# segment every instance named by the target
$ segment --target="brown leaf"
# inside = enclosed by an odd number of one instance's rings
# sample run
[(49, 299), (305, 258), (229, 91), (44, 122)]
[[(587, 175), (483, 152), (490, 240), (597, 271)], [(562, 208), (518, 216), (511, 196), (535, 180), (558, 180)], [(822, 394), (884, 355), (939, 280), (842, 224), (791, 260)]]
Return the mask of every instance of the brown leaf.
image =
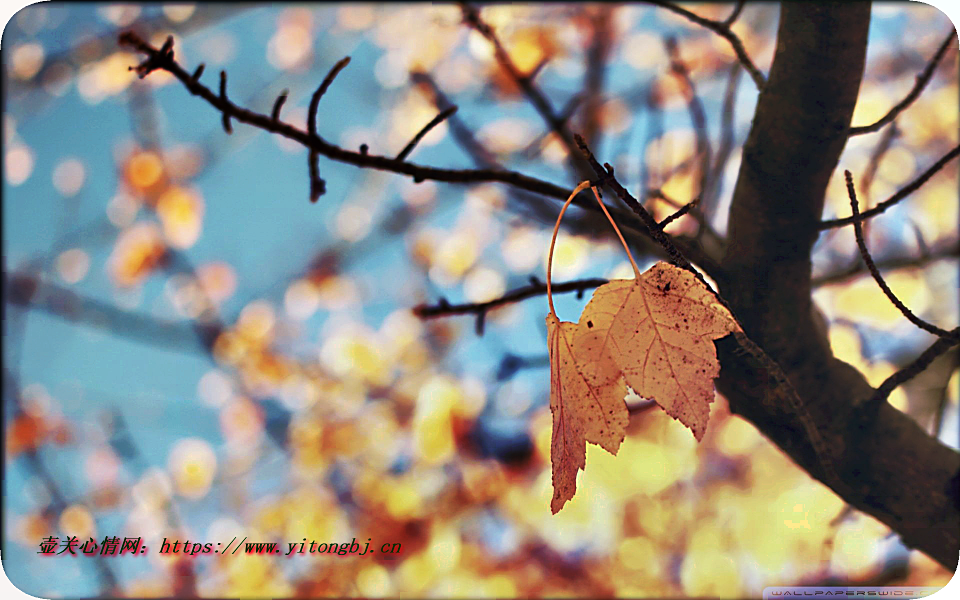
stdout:
[[(720, 369), (713, 342), (737, 329), (736, 321), (692, 273), (662, 262), (656, 264), (635, 280), (614, 280), (598, 288), (584, 310), (578, 324), (582, 333), (576, 337), (579, 355), (611, 355), (627, 383), (639, 396), (654, 400), (669, 414), (691, 429), (699, 442), (704, 435), (714, 394), (714, 380)], [(595, 382), (608, 380), (612, 375), (604, 371)]]
[(546, 318), (551, 371), (551, 411), (553, 415), (553, 427), (551, 447), (554, 493), (550, 508), (554, 514), (575, 494), (577, 471), (585, 467), (585, 446), (587, 441), (597, 444), (615, 455), (624, 437), (629, 415), (623, 400), (627, 393), (626, 385), (617, 367), (616, 361), (607, 348), (578, 344), (578, 337), (584, 333), (580, 324), (560, 321), (552, 312)]
[(574, 189), (562, 208), (554, 228), (547, 260), (547, 295), (550, 311), (546, 319), (551, 370), (551, 409), (553, 420), (551, 451), (554, 491), (551, 507), (554, 514), (575, 495), (577, 470), (585, 468), (586, 442), (595, 443), (615, 455), (624, 437), (629, 415), (624, 400), (627, 384), (639, 395), (656, 401), (666, 412), (690, 428), (698, 442), (704, 436), (714, 391), (713, 380), (720, 372), (713, 341), (739, 329), (735, 319), (694, 274), (661, 261), (641, 275), (625, 241), (594, 186), (590, 189), (620, 238), (636, 275), (635, 280), (614, 280), (597, 288), (577, 323), (562, 322), (557, 318), (551, 293), (552, 258), (561, 218), (576, 195), (591, 184), (585, 180)]

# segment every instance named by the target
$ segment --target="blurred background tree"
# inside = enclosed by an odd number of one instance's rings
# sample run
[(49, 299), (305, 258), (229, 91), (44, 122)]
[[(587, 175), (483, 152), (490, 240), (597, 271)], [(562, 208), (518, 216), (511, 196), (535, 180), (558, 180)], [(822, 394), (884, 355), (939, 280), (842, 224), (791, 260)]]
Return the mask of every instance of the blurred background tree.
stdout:
[[(862, 213), (864, 240), (894, 294), (920, 318), (949, 330), (957, 324), (957, 42), (947, 17), (918, 3), (812, 7), (738, 3), (693, 5), (472, 6), (34, 5), (19, 12), (4, 32), (4, 408), (6, 448), (4, 570), (19, 587), (38, 596), (156, 595), (279, 596), (757, 596), (769, 584), (945, 584), (957, 552), (958, 353), (952, 338), (919, 330), (883, 295), (858, 252), (842, 170), (853, 171)], [(550, 516), (549, 416), (542, 275), (550, 228), (563, 198), (579, 179), (597, 176), (574, 143), (576, 132), (659, 222), (697, 198), (664, 232), (731, 302), (750, 334), (787, 372), (824, 440), (839, 482), (825, 474), (795, 411), (767, 401), (770, 388), (732, 347), (719, 345), (723, 370), (706, 437), (699, 445), (682, 425), (635, 397), (628, 436), (616, 459), (591, 445), (576, 497), (557, 516)], [(603, 218), (586, 204), (565, 218), (554, 266), (561, 318), (578, 314), (584, 290), (632, 272)], [(155, 553), (164, 537), (227, 543), (234, 535), (260, 541), (365, 541), (401, 543), (398, 556), (163, 556)], [(315, 118), (317, 161), (295, 140), (223, 117), (178, 82), (159, 53), (170, 36), (176, 62), (221, 101), (269, 116), (298, 130), (309, 131), (316, 85), (329, 78)], [(39, 541), (48, 536), (143, 536), (150, 553), (114, 559), (36, 556)], [(612, 193), (607, 199), (644, 267), (666, 255)], [(938, 358), (865, 411), (874, 389), (932, 353)], [(152, 48), (147, 56), (116, 38), (131, 29)]]

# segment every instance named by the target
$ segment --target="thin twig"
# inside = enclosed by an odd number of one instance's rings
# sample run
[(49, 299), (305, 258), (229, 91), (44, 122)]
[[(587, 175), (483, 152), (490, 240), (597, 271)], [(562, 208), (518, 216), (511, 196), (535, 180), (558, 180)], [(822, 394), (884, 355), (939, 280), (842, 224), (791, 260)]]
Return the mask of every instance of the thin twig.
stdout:
[(481, 18), (479, 9), (466, 3), (461, 3), (461, 9), (464, 22), (479, 33), (490, 42), (494, 49), (495, 58), (510, 78), (518, 87), (527, 98), (541, 117), (550, 128), (561, 140), (568, 152), (569, 159), (576, 170), (582, 171), (581, 175), (586, 177), (588, 173), (585, 166), (577, 167), (579, 157), (569, 131), (565, 123), (554, 110), (550, 102), (529, 76), (521, 73), (507, 52), (491, 26)]
[[(199, 96), (220, 112), (227, 114), (238, 121), (292, 140), (329, 159), (346, 164), (407, 175), (417, 181), (431, 180), (450, 183), (471, 184), (497, 182), (554, 199), (564, 200), (569, 196), (570, 189), (514, 171), (498, 168), (470, 169), (449, 169), (416, 164), (409, 161), (398, 161), (394, 158), (362, 151), (352, 151), (329, 142), (318, 135), (313, 135), (286, 122), (272, 120), (270, 116), (238, 106), (227, 99), (222, 99), (201, 83), (193, 81), (190, 75), (173, 59), (160, 56), (158, 50), (130, 31), (120, 35), (120, 43), (147, 55), (143, 65), (150, 63), (152, 69), (162, 69), (168, 71), (182, 83), (192, 95)], [(715, 262), (701, 249), (677, 239), (703, 268), (713, 275)], [(591, 211), (600, 211), (595, 202), (580, 194), (573, 204)]]
[[(435, 305), (419, 305), (413, 309), (414, 314), (421, 319), (426, 319), (465, 314), (479, 315), (497, 307), (521, 301), (525, 299), (546, 294), (546, 285), (535, 279), (530, 285), (515, 289), (498, 298), (484, 302), (452, 305), (442, 299)], [(551, 285), (552, 294), (574, 292), (581, 293), (586, 290), (595, 288), (607, 283), (608, 279), (596, 278), (590, 278)]]
[(276, 99), (271, 114), (271, 118), (274, 122), (279, 120), (281, 111), (284, 104), (287, 99), (289, 93), (289, 89), (284, 89), (281, 93)]
[(935, 359), (960, 343), (960, 326), (944, 334), (916, 359), (908, 365), (889, 376), (876, 390), (863, 408), (875, 407), (886, 400), (895, 388), (909, 380), (925, 370)]
[(909, 321), (921, 329), (942, 337), (950, 336), (955, 334), (935, 326), (919, 318), (900, 301), (885, 282), (874, 262), (867, 248), (864, 240), (861, 220), (854, 185), (852, 174), (849, 170), (845, 170), (845, 176), (847, 189), (853, 214), (856, 240), (863, 260), (874, 279), (887, 297)]
[(949, 48), (957, 41), (957, 34), (955, 29), (946, 36), (935, 54), (917, 77), (915, 84), (907, 96), (888, 111), (884, 116), (874, 123), (866, 126), (851, 127), (849, 131), (850, 136), (858, 135), (875, 132), (894, 120), (899, 114), (913, 103), (920, 95), (927, 84), (931, 80), (936, 68)]
[[(951, 150), (916, 179), (890, 197), (869, 210), (862, 212), (859, 218), (861, 220), (870, 218), (885, 211), (917, 190), (949, 162), (960, 154), (960, 145)], [(856, 222), (853, 216), (843, 218), (821, 221), (819, 231), (847, 225)]]
[(612, 166), (607, 163), (601, 166), (581, 136), (575, 134), (574, 138), (601, 182), (610, 186), (621, 199), (639, 217), (651, 236), (667, 253), (672, 263), (695, 274), (700, 281), (706, 284), (702, 277), (692, 265), (681, 253), (661, 228), (653, 217), (615, 178)]
[[(229, 103), (226, 92), (227, 78), (225, 70), (220, 70), (220, 77), (219, 92), (221, 101), (225, 103)], [(228, 134), (232, 134), (232, 127), (229, 113), (224, 112), (222, 116), (222, 124), (224, 131)]]
[[(312, 96), (308, 110), (307, 120), (308, 134), (313, 137), (318, 138), (316, 120), (319, 102), (340, 71), (349, 64), (351, 58), (347, 55), (333, 66)], [(308, 155), (308, 160), (310, 191), (310, 202), (316, 202), (325, 192), (325, 181), (319, 176), (319, 153), (312, 148)]]
[(698, 198), (684, 205), (675, 212), (665, 218), (659, 223), (659, 227), (662, 229), (677, 219), (685, 215), (693, 208), (699, 204), (700, 199)]
[(661, 0), (646, 0), (652, 4), (665, 8), (684, 17), (692, 22), (712, 31), (726, 39), (733, 49), (739, 61), (750, 75), (758, 89), (762, 90), (766, 82), (766, 78), (754, 64), (746, 52), (742, 42), (726, 23), (704, 18), (673, 3)]
[(420, 141), (433, 129), (457, 111), (457, 106), (451, 106), (441, 112), (422, 128), (417, 133), (414, 137), (401, 151), (396, 157), (396, 160), (401, 161), (405, 160), (415, 148)]
[[(227, 100), (221, 99), (208, 88), (199, 82), (193, 82), (189, 75), (176, 61), (162, 61), (162, 67), (154, 66), (168, 71), (181, 81), (190, 93), (201, 97), (219, 111), (239, 121), (290, 139), (330, 159), (359, 167), (383, 170), (405, 175), (415, 178), (453, 183), (470, 183), (499, 182), (557, 199), (566, 200), (570, 189), (513, 171), (498, 169), (446, 169), (419, 165), (406, 161), (398, 161), (394, 158), (367, 153), (356, 152), (342, 148), (283, 121), (274, 122), (270, 117), (238, 106)], [(131, 33), (126, 33), (119, 38), (122, 44), (131, 46), (148, 55), (147, 61), (153, 60), (158, 54), (157, 50)], [(590, 209), (593, 203), (584, 196), (575, 204)]]
[(738, 18), (745, 4), (745, 0), (739, 0), (731, 14), (721, 24), (729, 28)]
[(610, 52), (612, 45), (611, 27), (613, 12), (617, 8), (613, 5), (597, 5), (586, 9), (590, 23), (590, 41), (585, 56), (584, 76), (581, 93), (585, 98), (580, 125), (582, 134), (591, 146), (598, 147), (603, 132), (600, 119)]
[[(448, 120), (452, 134), (455, 140), (471, 157), (479, 168), (501, 168), (493, 153), (477, 141), (476, 137), (458, 115), (452, 114)], [(433, 102), (437, 109), (442, 111), (454, 106), (431, 77), (427, 73), (416, 71), (411, 73), (411, 81), (430, 90)]]

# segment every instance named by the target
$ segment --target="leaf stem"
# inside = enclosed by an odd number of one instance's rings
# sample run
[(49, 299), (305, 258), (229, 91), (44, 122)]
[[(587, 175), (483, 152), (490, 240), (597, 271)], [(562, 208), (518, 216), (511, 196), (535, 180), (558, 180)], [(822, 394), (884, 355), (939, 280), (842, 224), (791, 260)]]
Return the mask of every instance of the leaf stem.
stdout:
[(548, 259), (546, 273), (546, 281), (547, 295), (550, 312), (555, 318), (557, 316), (555, 310), (552, 297), (551, 284), (552, 262), (555, 244), (559, 229), (560, 223), (567, 209), (574, 198), (583, 190), (590, 186), (590, 180), (584, 180), (572, 192), (565, 202), (558, 216), (553, 232), (548, 255)]
[(627, 254), (630, 262), (634, 270), (636, 279), (639, 279), (640, 273), (636, 263), (628, 246), (617, 225), (608, 211), (600, 196), (596, 187), (591, 185), (591, 188), (599, 204), (601, 209), (604, 213), (613, 227)]

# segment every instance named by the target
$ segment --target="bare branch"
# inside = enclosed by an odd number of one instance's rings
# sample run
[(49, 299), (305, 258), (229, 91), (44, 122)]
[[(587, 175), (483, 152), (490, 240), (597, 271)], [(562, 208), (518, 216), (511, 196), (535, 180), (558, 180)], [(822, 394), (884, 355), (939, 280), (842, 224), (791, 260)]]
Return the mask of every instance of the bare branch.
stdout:
[[(862, 220), (870, 218), (885, 211), (905, 198), (918, 189), (954, 158), (960, 155), (960, 145), (951, 150), (916, 179), (890, 197), (869, 210), (863, 212), (858, 219)], [(853, 216), (844, 218), (822, 221), (819, 225), (819, 231), (847, 225), (856, 222)]]
[[(466, 314), (483, 315), (490, 310), (505, 305), (521, 301), (529, 298), (546, 294), (546, 288), (545, 284), (534, 278), (530, 285), (510, 291), (498, 298), (486, 302), (452, 305), (442, 298), (436, 305), (419, 305), (413, 309), (414, 314), (421, 319), (427, 319)], [(551, 284), (553, 294), (561, 293), (576, 292), (580, 295), (586, 290), (598, 287), (609, 281), (601, 278), (592, 278), (572, 281), (559, 284)]]
[[(347, 55), (333, 66), (312, 96), (308, 109), (307, 120), (308, 134), (315, 138), (319, 137), (317, 133), (316, 118), (319, 102), (340, 71), (349, 64), (351, 58)], [(316, 202), (325, 192), (325, 181), (319, 176), (319, 153), (312, 148), (308, 155), (308, 162), (310, 186), (310, 202)]]
[(874, 406), (885, 401), (895, 388), (911, 379), (923, 371), (938, 357), (960, 343), (960, 326), (942, 336), (935, 342), (916, 359), (906, 366), (891, 375), (878, 387), (873, 395), (868, 401), (866, 406)]
[(924, 321), (918, 317), (897, 298), (882, 277), (867, 249), (863, 235), (862, 225), (854, 185), (852, 173), (848, 170), (844, 172), (853, 215), (856, 240), (863, 260), (874, 279), (887, 297), (909, 321), (921, 329), (942, 337), (956, 337), (957, 331), (949, 332)]
[(935, 54), (917, 77), (914, 86), (904, 99), (894, 106), (884, 116), (874, 123), (866, 126), (856, 126), (850, 128), (849, 135), (852, 136), (875, 132), (894, 120), (899, 114), (913, 103), (920, 95), (927, 84), (931, 80), (936, 68), (951, 45), (955, 44), (958, 35), (954, 28), (946, 37)]
[(276, 99), (271, 114), (271, 119), (274, 121), (278, 121), (280, 117), (280, 113), (284, 104), (287, 99), (289, 93), (289, 89), (284, 89), (281, 93)]
[[(238, 121), (290, 139), (329, 159), (363, 168), (371, 168), (410, 176), (416, 182), (430, 180), (450, 183), (471, 184), (497, 182), (561, 201), (569, 197), (570, 189), (517, 172), (496, 167), (483, 169), (452, 169), (427, 166), (371, 153), (364, 146), (358, 151), (348, 150), (327, 141), (320, 136), (303, 130), (283, 121), (274, 121), (270, 115), (263, 114), (238, 106), (227, 99), (219, 97), (203, 84), (193, 81), (190, 75), (171, 57), (160, 56), (159, 51), (132, 33), (128, 32), (120, 36), (120, 43), (134, 48), (147, 55), (146, 64), (150, 63), (153, 69), (161, 68), (171, 73), (185, 86), (190, 93), (200, 97), (219, 111)], [(715, 261), (700, 248), (678, 238), (675, 242), (682, 245), (698, 263), (713, 276)], [(599, 206), (583, 193), (574, 200), (573, 204), (590, 211), (599, 211)]]
[[(473, 133), (463, 122), (458, 115), (452, 114), (449, 119), (450, 129), (455, 140), (471, 157), (479, 168), (501, 168), (493, 154), (478, 141)], [(434, 105), (441, 111), (446, 110), (454, 105), (439, 88), (435, 81), (427, 73), (416, 71), (411, 73), (411, 80), (415, 83), (429, 89)]]
[(741, 64), (750, 75), (758, 89), (762, 90), (766, 82), (766, 78), (754, 64), (746, 52), (742, 42), (739, 38), (730, 28), (729, 24), (704, 18), (673, 3), (661, 0), (646, 0), (650, 3), (664, 8), (682, 16), (694, 23), (714, 32), (728, 41)]
[(663, 219), (658, 225), (662, 229), (677, 219), (687, 214), (693, 208), (699, 204), (700, 200), (699, 197), (681, 207), (675, 212)]
[(576, 134), (575, 139), (581, 150), (594, 170), (601, 183), (609, 185), (620, 198), (637, 215), (652, 237), (667, 253), (673, 263), (677, 266), (685, 269), (696, 275), (700, 281), (706, 284), (702, 277), (667, 236), (653, 217), (616, 179), (613, 172), (613, 167), (607, 163), (601, 166), (588, 147), (582, 137)]
[(401, 151), (397, 156), (396, 160), (402, 161), (406, 159), (420, 141), (434, 128), (456, 112), (458, 107), (452, 106), (441, 112), (422, 128), (417, 133), (414, 137)]
[[(226, 92), (227, 75), (225, 71), (221, 69), (220, 73), (219, 96), (222, 102), (227, 103), (229, 102)], [(232, 127), (229, 113), (224, 112), (222, 116), (222, 123), (224, 131), (228, 134), (232, 134)]]
[[(571, 161), (576, 166), (579, 156), (570, 133), (566, 127), (566, 123), (555, 113), (551, 104), (544, 94), (534, 83), (531, 77), (520, 72), (490, 25), (483, 21), (477, 8), (464, 2), (461, 6), (464, 22), (479, 33), (493, 45), (495, 58), (507, 74), (529, 100), (541, 117), (553, 132), (557, 134), (567, 150)], [(583, 176), (588, 176), (587, 168), (583, 166), (578, 168)]]
[(723, 21), (723, 25), (729, 28), (738, 18), (745, 4), (745, 0), (739, 0), (731, 14)]

